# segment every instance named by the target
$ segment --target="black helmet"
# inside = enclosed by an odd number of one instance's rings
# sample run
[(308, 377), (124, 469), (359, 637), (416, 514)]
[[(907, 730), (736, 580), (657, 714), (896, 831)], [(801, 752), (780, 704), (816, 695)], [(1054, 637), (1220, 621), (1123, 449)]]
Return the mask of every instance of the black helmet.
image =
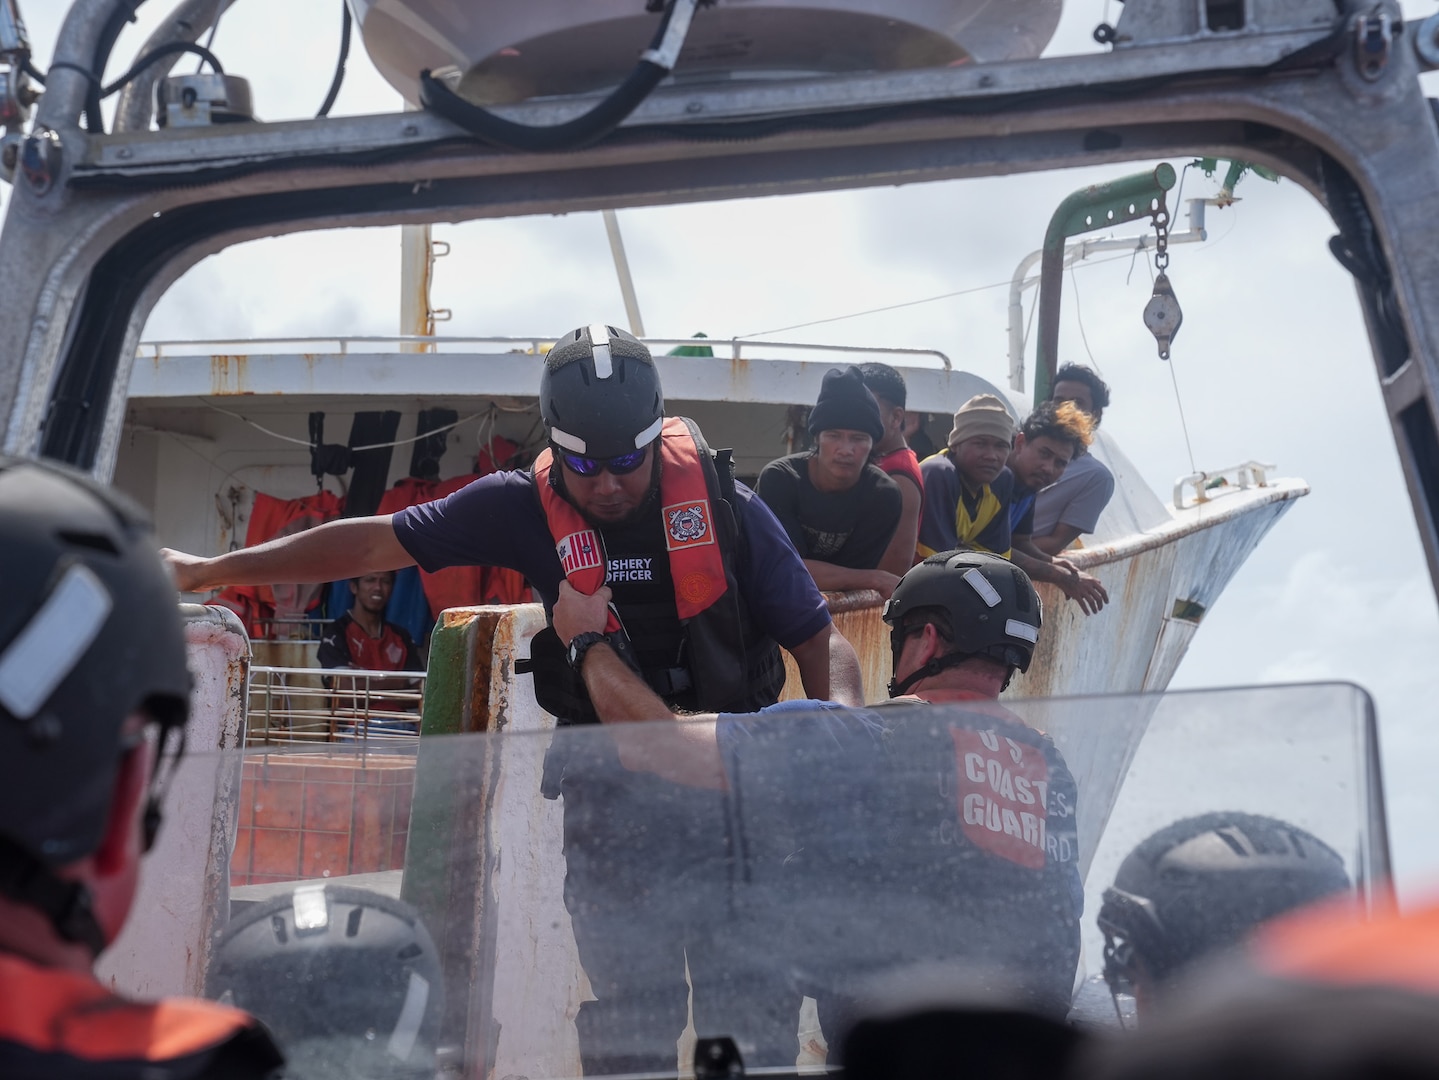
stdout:
[(947, 637), (954, 643), (956, 652), (934, 660), (901, 682), (890, 681), (891, 697), (904, 693), (913, 683), (974, 656), (985, 657), (1022, 672), (1028, 669), (1042, 622), (1041, 602), (1025, 572), (1007, 560), (992, 554), (970, 550), (955, 550), (933, 554), (909, 570), (902, 578), (883, 611), (883, 620), (890, 625), (893, 660), (897, 664), (907, 631), (913, 628), (906, 616), (921, 609), (939, 608), (947, 614)]
[(664, 415), (664, 402), (658, 374), (648, 348), (631, 334), (607, 325), (597, 324), (575, 330), (558, 341), (546, 357), (539, 392), (541, 413), (553, 443), (570, 452), (596, 458), (616, 458), (646, 445), (659, 435)]
[(1105, 890), (1097, 924), (1105, 937), (1105, 978), (1116, 993), (1131, 976), (1136, 956), (1153, 979), (1162, 981), (1205, 953), (1235, 944), (1266, 919), (1352, 887), (1341, 856), (1312, 834), (1277, 819), (1237, 812), (1218, 812), (1181, 820), (1145, 839), (1123, 860), (1112, 888)]
[(219, 936), (207, 979), (206, 996), (226, 1001), (253, 1014), (271, 1030), (297, 1076), (377, 1077), (434, 1076), (444, 997), (441, 961), (435, 944), (415, 909), (398, 899), (360, 888), (312, 883), (259, 903), (238, 915)]
[(188, 714), (190, 679), (175, 587), (159, 556), (146, 516), (128, 500), (79, 473), (37, 461), (0, 457), (0, 564), (6, 571), (4, 603), (0, 604), (0, 835), (28, 856), (50, 866), (62, 866), (95, 850), (104, 834), (121, 752), (121, 730), (127, 716), (140, 711), (167, 728), (183, 725)]

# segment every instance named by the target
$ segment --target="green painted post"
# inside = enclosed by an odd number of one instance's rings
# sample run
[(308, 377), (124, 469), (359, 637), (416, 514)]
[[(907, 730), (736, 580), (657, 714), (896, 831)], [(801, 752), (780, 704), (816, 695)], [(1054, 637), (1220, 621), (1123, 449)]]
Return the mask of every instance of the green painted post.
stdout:
[(1153, 170), (1076, 191), (1061, 202), (1050, 221), (1044, 241), (1039, 289), (1039, 329), (1034, 386), (1034, 401), (1036, 405), (1049, 398), (1057, 361), (1065, 245), (1068, 238), (1153, 215), (1156, 200), (1175, 186), (1177, 175), (1169, 163), (1162, 163)]
[[(479, 825), (470, 819), (482, 802), (476, 791), (484, 778), (473, 774), (476, 762), (460, 760), (448, 737), (466, 732), (471, 708), (476, 619), (442, 617), (432, 632), (401, 893), (403, 899), (417, 907), (445, 957), (467, 960), (473, 951), (472, 926), (477, 880), (456, 880), (454, 863), (472, 869), (472, 852), (456, 858), (456, 834)], [(464, 1042), (469, 1004), (467, 965), (450, 961), (455, 970), (447, 973), (445, 1037)], [(467, 742), (460, 747), (473, 755), (483, 747)]]

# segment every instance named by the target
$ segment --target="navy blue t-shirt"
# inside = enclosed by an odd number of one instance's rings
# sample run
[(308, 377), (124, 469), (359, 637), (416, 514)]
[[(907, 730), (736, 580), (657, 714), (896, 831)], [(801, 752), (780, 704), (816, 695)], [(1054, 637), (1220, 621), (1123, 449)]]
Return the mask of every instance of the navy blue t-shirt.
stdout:
[(911, 964), (968, 962), (971, 968), (1004, 975), (1035, 1008), (1065, 1014), (1078, 957), (1083, 894), (1079, 873), (1075, 781), (1052, 740), (986, 702), (840, 709), (830, 702), (785, 701), (749, 716), (721, 714), (715, 733), (729, 786), (727, 816), (732, 849), (742, 858), (740, 907), (749, 914), (757, 964), (786, 968), (817, 993), (842, 993), (853, 978), (866, 970), (893, 970)]
[(1009, 516), (1011, 528), (1011, 536), (1027, 536), (1033, 534), (1034, 509), (1038, 492), (1026, 487), (1015, 477), (1009, 510)]
[[(393, 526), (400, 543), (421, 568), (431, 573), (450, 566), (491, 565), (512, 569), (524, 575), (549, 612), (556, 600), (563, 570), (529, 471), (507, 471), (490, 474), (441, 499), (407, 508), (394, 515)], [(746, 539), (735, 565), (735, 575), (751, 615), (759, 629), (788, 650), (801, 645), (831, 622), (826, 604), (779, 522), (752, 490), (736, 482), (736, 498), (744, 505), (737, 511)]]

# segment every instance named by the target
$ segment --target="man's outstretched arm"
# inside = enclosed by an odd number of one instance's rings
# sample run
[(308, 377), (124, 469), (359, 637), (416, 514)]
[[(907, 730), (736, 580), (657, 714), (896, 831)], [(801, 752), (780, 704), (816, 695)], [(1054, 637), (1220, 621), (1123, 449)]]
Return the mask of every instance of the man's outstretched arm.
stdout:
[(381, 516), (331, 521), (309, 530), (270, 541), (264, 544), (207, 558), (163, 548), (161, 552), (181, 592), (195, 592), (228, 585), (262, 585), (316, 583), (347, 579), (373, 572), (402, 569), (415, 563), (396, 535), (390, 514)]

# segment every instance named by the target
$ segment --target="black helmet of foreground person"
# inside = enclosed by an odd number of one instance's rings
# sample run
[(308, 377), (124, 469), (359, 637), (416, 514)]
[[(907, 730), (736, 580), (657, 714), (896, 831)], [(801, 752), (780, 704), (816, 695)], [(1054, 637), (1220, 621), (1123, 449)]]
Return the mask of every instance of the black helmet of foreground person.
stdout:
[(559, 340), (546, 356), (539, 392), (541, 414), (553, 444), (570, 452), (596, 458), (612, 458), (627, 454), (650, 443), (659, 435), (664, 417), (664, 400), (659, 378), (650, 350), (633, 335), (611, 326), (596, 324), (574, 330)]
[(220, 935), (207, 979), (206, 995), (243, 1009), (263, 1021), (284, 1048), (294, 1075), (311, 1078), (434, 1077), (444, 1000), (441, 956), (415, 908), (398, 899), (356, 887), (318, 883), (300, 886), (240, 913)]
[(1136, 847), (1121, 864), (1113, 886), (1105, 891), (1097, 922), (1105, 938), (1105, 978), (1114, 992), (1130, 991), (1137, 976), (1157, 986), (1206, 953), (1235, 945), (1263, 921), (1352, 887), (1342, 859), (1330, 846), (1304, 830), (1274, 818), (1235, 812), (1219, 812), (1181, 820), (1153, 834)]
[(1010, 668), (1005, 684), (1015, 671), (1028, 671), (1042, 622), (1041, 602), (1027, 574), (1009, 561), (993, 554), (969, 550), (955, 550), (933, 554), (909, 570), (902, 578), (883, 611), (883, 619), (891, 628), (891, 644), (894, 661), (897, 665), (908, 624), (907, 615), (920, 609), (941, 608), (947, 617), (946, 637), (953, 643), (954, 651), (936, 658), (901, 681), (892, 680), (888, 689), (892, 697), (905, 693), (915, 682), (928, 678), (973, 657), (984, 657)]
[[(58, 902), (39, 900), (38, 885), (18, 883), (15, 872), (20, 866), (53, 883), (47, 868), (61, 867), (93, 852), (103, 840), (120, 760), (131, 744), (122, 746), (122, 726), (136, 712), (162, 726), (161, 747), (169, 728), (183, 725), (188, 715), (190, 682), (175, 587), (162, 562), (146, 516), (127, 499), (80, 474), (45, 463), (0, 456), (0, 565), (6, 574), (0, 612), (0, 887), (15, 899), (43, 909)], [(146, 816), (147, 841), (158, 826), (158, 810), (151, 804)], [(47, 910), (63, 936), (74, 937), (58, 926), (65, 913)]]

